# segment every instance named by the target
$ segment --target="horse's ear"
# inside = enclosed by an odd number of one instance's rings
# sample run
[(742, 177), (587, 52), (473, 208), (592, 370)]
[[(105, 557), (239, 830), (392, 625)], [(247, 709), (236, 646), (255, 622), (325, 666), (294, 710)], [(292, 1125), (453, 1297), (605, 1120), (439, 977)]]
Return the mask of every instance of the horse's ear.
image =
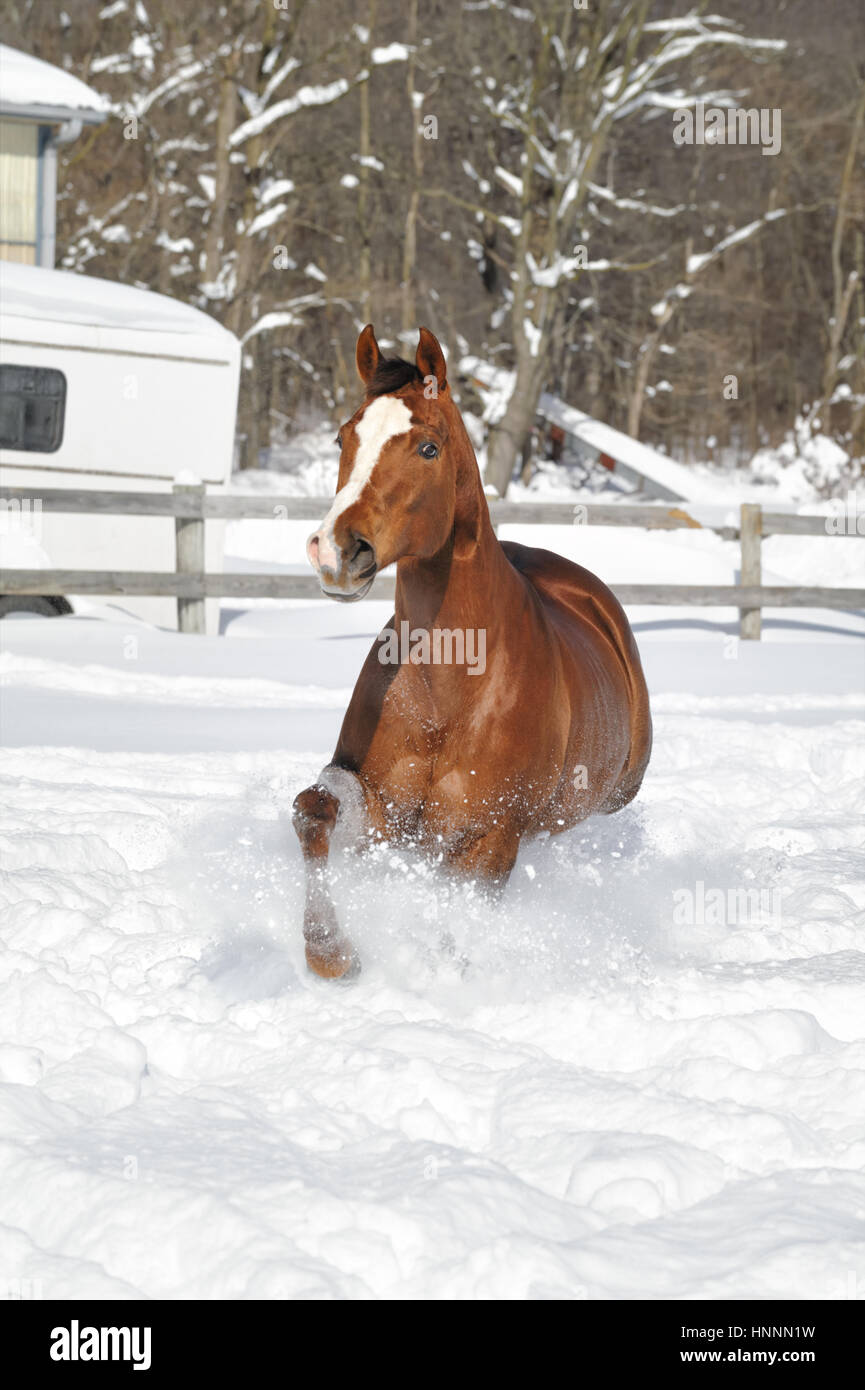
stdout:
[(356, 348), (356, 364), (358, 373), (364, 385), (368, 386), (382, 360), (382, 357), (372, 324), (367, 324), (361, 332), (358, 338)]
[(416, 365), (424, 380), (431, 377), (436, 380), (438, 390), (443, 391), (447, 384), (445, 358), (439, 342), (431, 331), (424, 327), (419, 328), (419, 341), (416, 356)]

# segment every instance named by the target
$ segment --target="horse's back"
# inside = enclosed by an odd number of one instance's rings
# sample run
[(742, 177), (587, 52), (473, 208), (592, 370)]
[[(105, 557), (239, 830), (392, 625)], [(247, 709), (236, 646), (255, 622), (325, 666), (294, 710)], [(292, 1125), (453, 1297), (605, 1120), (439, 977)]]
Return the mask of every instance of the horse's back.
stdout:
[(581, 643), (589, 637), (602, 639), (614, 655), (623, 675), (629, 704), (630, 751), (613, 810), (628, 803), (637, 793), (651, 753), (652, 731), (648, 693), (639, 653), (631, 627), (623, 608), (611, 590), (591, 571), (551, 551), (504, 541), (502, 547), (512, 565), (535, 591), (551, 625), (565, 643), (579, 654)]

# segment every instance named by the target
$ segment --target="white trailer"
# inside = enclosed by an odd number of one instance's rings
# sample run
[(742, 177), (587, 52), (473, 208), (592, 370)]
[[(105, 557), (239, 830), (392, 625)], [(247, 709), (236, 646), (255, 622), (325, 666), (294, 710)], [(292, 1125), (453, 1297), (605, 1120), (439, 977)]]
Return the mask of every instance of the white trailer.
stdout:
[[(232, 468), (241, 349), (236, 337), (203, 312), (156, 293), (69, 272), (0, 262), (0, 484), (25, 489), (32, 506), (4, 516), (4, 563), (28, 568), (38, 563), (55, 568), (175, 570), (174, 522), (170, 519), (39, 513), (40, 488), (168, 491), (179, 476), (207, 483), (209, 489), (226, 485)], [(128, 598), (119, 606), (150, 623), (176, 627), (176, 603), (170, 598)], [(208, 522), (206, 568), (222, 569), (222, 525)], [(219, 604), (208, 600), (208, 631), (215, 631)], [(5, 598), (1, 608), (41, 604), (36, 600)], [(93, 604), (69, 598), (72, 609), (93, 609)], [(61, 601), (54, 609), (69, 611)]]

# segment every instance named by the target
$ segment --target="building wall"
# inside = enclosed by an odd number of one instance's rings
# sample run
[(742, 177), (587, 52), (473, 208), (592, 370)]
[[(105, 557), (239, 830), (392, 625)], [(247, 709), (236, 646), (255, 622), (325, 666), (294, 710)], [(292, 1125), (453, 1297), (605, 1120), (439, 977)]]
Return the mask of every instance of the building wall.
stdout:
[(40, 198), (40, 126), (34, 121), (1, 119), (0, 124), (0, 259), (35, 265), (38, 261)]

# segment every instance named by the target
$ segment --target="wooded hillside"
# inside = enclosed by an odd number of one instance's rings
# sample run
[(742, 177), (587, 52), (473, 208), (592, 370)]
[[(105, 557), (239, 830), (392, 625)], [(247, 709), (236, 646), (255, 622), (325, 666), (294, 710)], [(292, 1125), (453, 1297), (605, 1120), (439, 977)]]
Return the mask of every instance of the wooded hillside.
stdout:
[[(438, 332), (454, 361), (468, 351), (516, 370), (514, 393), (490, 440), (490, 477), (505, 487), (543, 388), (681, 458), (747, 459), (762, 443), (777, 443), (805, 411), (860, 459), (865, 449), (865, 9), (860, 0), (725, 0), (721, 19), (712, 6), (664, 0), (535, 0), (425, 0), (242, 0), (200, 7), (169, 0), (2, 0), (1, 39), (65, 67), (112, 99), (116, 115), (61, 151), (58, 247), (62, 266), (153, 288), (208, 309), (244, 339), (246, 356), (240, 415), (247, 464), (317, 413), (339, 416), (356, 392), (352, 350), (358, 327), (369, 319), (394, 350), (413, 351), (418, 322)], [(754, 109), (781, 143), (681, 142), (683, 109), (697, 117)]]

